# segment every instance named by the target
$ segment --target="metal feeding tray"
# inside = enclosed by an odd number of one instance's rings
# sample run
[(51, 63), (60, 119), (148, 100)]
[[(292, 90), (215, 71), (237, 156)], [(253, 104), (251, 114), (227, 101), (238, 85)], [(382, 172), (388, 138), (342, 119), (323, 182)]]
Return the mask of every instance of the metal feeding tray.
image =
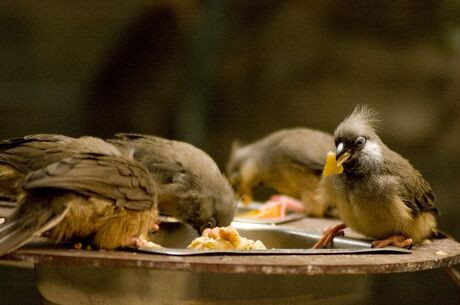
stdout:
[(263, 203), (257, 202), (253, 202), (246, 206), (241, 203), (238, 204), (237, 212), (235, 218), (236, 221), (249, 223), (268, 224), (281, 224), (290, 222), (298, 220), (306, 217), (306, 215), (302, 213), (289, 212), (283, 217), (263, 219), (257, 219), (245, 217), (244, 216), (246, 213), (258, 210)]
[[(405, 249), (390, 247), (379, 249), (372, 248), (371, 240), (336, 236), (333, 241), (331, 249), (310, 249), (321, 237), (319, 233), (313, 233), (304, 229), (285, 226), (276, 226), (272, 221), (267, 224), (242, 221), (237, 218), (232, 224), (237, 230), (241, 236), (249, 239), (262, 241), (267, 248), (266, 250), (202, 250), (186, 249), (193, 239), (199, 237), (198, 233), (191, 227), (178, 221), (173, 218), (160, 216), (161, 223), (159, 232), (150, 235), (150, 241), (159, 244), (164, 248), (129, 248), (130, 250), (139, 252), (179, 256), (216, 255), (222, 254), (229, 255), (300, 255), (335, 254), (410, 253), (412, 252)], [(60, 248), (72, 247), (73, 242), (62, 242), (57, 245), (44, 238), (37, 238), (32, 242), (28, 244), (27, 248), (34, 248), (52, 245), (53, 247)], [(11, 213), (16, 203), (0, 202), (0, 220)], [(289, 215), (276, 221), (287, 222), (286, 217), (299, 217), (300, 213), (296, 215)], [(250, 204), (246, 209), (251, 210), (259, 205)]]
[(165, 222), (161, 223), (159, 232), (150, 236), (150, 240), (155, 243), (162, 245), (164, 248), (137, 248), (136, 251), (160, 254), (181, 256), (200, 255), (215, 255), (219, 254), (232, 255), (295, 255), (335, 254), (404, 253), (411, 253), (411, 251), (405, 249), (390, 247), (379, 249), (372, 248), (371, 240), (342, 237), (335, 237), (332, 244), (332, 248), (328, 249), (310, 249), (321, 236), (317, 233), (313, 233), (300, 229), (296, 228), (267, 225), (243, 223), (235, 220), (231, 225), (236, 228), (241, 236), (249, 239), (262, 241), (268, 250), (202, 250), (186, 249), (193, 239), (199, 236), (193, 228), (179, 222)]

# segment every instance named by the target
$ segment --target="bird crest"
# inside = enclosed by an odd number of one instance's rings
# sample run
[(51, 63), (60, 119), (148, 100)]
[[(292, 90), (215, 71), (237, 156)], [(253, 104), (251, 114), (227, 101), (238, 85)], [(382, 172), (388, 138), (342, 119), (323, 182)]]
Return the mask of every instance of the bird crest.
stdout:
[(336, 134), (339, 133), (343, 134), (346, 133), (361, 134), (359, 135), (368, 134), (373, 134), (377, 131), (380, 126), (380, 119), (378, 115), (375, 110), (367, 105), (358, 105), (351, 114), (344, 119), (339, 125), (336, 130)]

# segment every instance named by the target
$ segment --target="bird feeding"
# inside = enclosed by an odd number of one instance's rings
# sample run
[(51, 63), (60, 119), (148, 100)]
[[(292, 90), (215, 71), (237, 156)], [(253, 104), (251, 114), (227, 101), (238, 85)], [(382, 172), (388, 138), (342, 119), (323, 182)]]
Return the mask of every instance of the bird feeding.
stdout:
[[(436, 229), (436, 222), (435, 215), (439, 212), (434, 204), (435, 196), (428, 182), (422, 177), (421, 173), (412, 166), (409, 161), (386, 146), (377, 134), (376, 129), (379, 125), (378, 115), (368, 106), (358, 106), (348, 117), (339, 124), (334, 133), (334, 141), (336, 145), (337, 158), (328, 155), (328, 163), (332, 164), (332, 170), (326, 167), (319, 191), (319, 197), (326, 201), (334, 202), (337, 208), (338, 213), (343, 223), (326, 230), (322, 239), (313, 247), (320, 248), (328, 244), (333, 236), (343, 232), (344, 227), (349, 227), (364, 235), (375, 239), (373, 247), (384, 247), (390, 245), (401, 247), (408, 247), (427, 238), (431, 237)], [(330, 173), (345, 171), (345, 176), (337, 176)], [(344, 167), (339, 169), (343, 162)]]
[(326, 132), (309, 128), (290, 128), (276, 131), (242, 147), (238, 142), (234, 142), (227, 165), (227, 176), (238, 195), (247, 206), (252, 200), (253, 191), (261, 185), (272, 189), (281, 196), (272, 197), (269, 201), (276, 201), (283, 205), (287, 196), (291, 197), (290, 202), (295, 202), (303, 206), (302, 211), (305, 215), (319, 217), (324, 216), (328, 210), (328, 202), (318, 202), (314, 195), (321, 178), (321, 173), (324, 167), (325, 157), (328, 151), (335, 149), (332, 135)]

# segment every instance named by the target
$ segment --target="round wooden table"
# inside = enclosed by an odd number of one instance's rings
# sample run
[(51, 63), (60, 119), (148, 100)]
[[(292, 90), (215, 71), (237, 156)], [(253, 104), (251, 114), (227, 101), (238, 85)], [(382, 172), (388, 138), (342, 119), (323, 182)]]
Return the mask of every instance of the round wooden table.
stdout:
[[(93, 251), (49, 248), (22, 248), (1, 259), (3, 263), (19, 263), (33, 264), (36, 270), (38, 290), (52, 304), (72, 305), (95, 304), (210, 304), (216, 301), (220, 304), (300, 304), (315, 304), (319, 299), (323, 300), (328, 299), (330, 304), (347, 297), (356, 297), (365, 292), (366, 278), (353, 275), (361, 275), (419, 271), (437, 268), (446, 268), (460, 263), (460, 244), (451, 239), (440, 239), (427, 242), (414, 246), (411, 254), (276, 255), (222, 255), (200, 256), (174, 256), (118, 251)], [(335, 220), (308, 218), (282, 225), (320, 232), (324, 227), (339, 223)], [(346, 235), (357, 236), (357, 234), (346, 230)]]

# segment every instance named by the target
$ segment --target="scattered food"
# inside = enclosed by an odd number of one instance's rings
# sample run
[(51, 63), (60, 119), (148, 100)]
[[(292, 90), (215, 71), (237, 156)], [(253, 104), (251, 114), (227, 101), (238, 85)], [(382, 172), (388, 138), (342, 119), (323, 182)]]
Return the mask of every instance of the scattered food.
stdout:
[(242, 218), (257, 219), (271, 219), (284, 217), (286, 214), (286, 207), (278, 202), (270, 201), (268, 201), (260, 207), (260, 208), (256, 210), (252, 210), (238, 215), (238, 217)]
[(132, 241), (135, 246), (139, 248), (148, 248), (153, 249), (164, 248), (160, 245), (155, 243), (148, 240), (146, 236), (141, 236), (137, 238), (133, 238)]
[(445, 252), (441, 250), (437, 251), (436, 250), (436, 254), (442, 256), (448, 256), (448, 253)]
[(288, 196), (282, 195), (274, 195), (268, 201), (263, 204), (257, 209), (252, 210), (239, 213), (237, 217), (239, 218), (256, 219), (273, 219), (286, 217), (289, 212), (304, 213), (305, 209), (302, 202), (294, 198)]
[(160, 245), (150, 241), (146, 241), (146, 243), (141, 247), (155, 249), (164, 248)]
[(240, 236), (236, 229), (230, 226), (228, 227), (217, 227), (212, 229), (208, 229), (204, 230), (202, 236), (195, 239), (190, 244), (187, 248), (189, 249), (224, 250), (261, 250), (266, 249), (265, 245), (259, 240), (254, 241)]
[(0, 225), (4, 223), (5, 222), (5, 218), (4, 217), (0, 217)]

